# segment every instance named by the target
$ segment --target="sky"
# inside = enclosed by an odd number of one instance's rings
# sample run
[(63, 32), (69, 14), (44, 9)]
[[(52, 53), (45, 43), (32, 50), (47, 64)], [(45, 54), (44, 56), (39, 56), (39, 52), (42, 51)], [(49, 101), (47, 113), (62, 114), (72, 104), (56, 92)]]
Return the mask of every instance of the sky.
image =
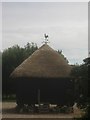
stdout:
[(44, 40), (44, 33), (46, 33), (48, 34), (50, 43), (48, 43), (53, 49), (58, 50), (62, 50), (62, 52), (69, 61), (70, 64), (76, 64), (76, 63), (80, 64), (84, 61), (82, 60), (88, 56), (88, 2), (3, 2), (2, 5), (2, 49), (0, 45), (0, 49), (4, 50), (5, 49), (12, 46), (17, 44), (22, 47), (23, 47), (28, 43), (26, 42), (31, 42), (38, 43), (36, 44), (40, 47), (43, 43), (42, 43)]

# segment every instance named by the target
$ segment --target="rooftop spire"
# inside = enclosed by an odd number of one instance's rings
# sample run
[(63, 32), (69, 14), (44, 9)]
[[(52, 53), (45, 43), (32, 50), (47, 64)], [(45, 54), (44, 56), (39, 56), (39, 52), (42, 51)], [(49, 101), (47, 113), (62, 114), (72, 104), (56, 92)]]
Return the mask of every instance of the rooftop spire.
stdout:
[(45, 33), (44, 36), (44, 41), (43, 41), (46, 45), (49, 41), (48, 40), (49, 36)]

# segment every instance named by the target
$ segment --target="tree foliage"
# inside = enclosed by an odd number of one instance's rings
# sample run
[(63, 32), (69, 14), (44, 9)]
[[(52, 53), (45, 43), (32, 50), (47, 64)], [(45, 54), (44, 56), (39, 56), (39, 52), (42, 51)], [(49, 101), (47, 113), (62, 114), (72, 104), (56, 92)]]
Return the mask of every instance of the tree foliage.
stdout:
[[(79, 85), (77, 84), (82, 85), (81, 88), (83, 88), (85, 92), (86, 89), (86, 92), (84, 93), (82, 101), (87, 104), (84, 104), (86, 114), (80, 119), (85, 120), (89, 118), (90, 118), (90, 79), (89, 75), (90, 65), (90, 57), (89, 57), (87, 58), (86, 58), (82, 61), (84, 61), (84, 64), (80, 66), (78, 66), (72, 70), (72, 74), (76, 77), (77, 75), (77, 78), (79, 77), (82, 79), (78, 79), (77, 80), (76, 86), (77, 85)], [(81, 84), (80, 81), (80, 80), (81, 80)], [(78, 92), (80, 91), (79, 89)]]
[(88, 74), (88, 67), (84, 64), (80, 65), (75, 65), (72, 70), (71, 73), (72, 76), (76, 77), (80, 77), (87, 78)]
[(71, 72), (71, 76), (72, 76), (76, 79), (74, 79), (75, 93), (74, 92), (75, 96), (75, 100), (81, 104), (83, 104), (87, 101), (88, 89), (88, 67), (85, 62), (81, 65), (74, 65), (72, 71)]
[(25, 48), (19, 47), (21, 46), (16, 45), (7, 49), (3, 51), (2, 56), (2, 88), (3, 94), (7, 94), (10, 93), (10, 90), (9, 77), (12, 71), (20, 64), (28, 57), (36, 50), (38, 49), (37, 45), (34, 43), (26, 43), (28, 44), (23, 47)]

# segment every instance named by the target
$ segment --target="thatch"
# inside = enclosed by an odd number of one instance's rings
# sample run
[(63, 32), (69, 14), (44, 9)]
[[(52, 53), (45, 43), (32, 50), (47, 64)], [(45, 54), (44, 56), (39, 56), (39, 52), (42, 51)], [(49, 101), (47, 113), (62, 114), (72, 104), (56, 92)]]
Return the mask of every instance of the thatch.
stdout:
[(30, 78), (35, 77), (40, 78), (38, 77), (42, 78), (40, 77), (45, 78), (53, 78), (64, 77), (68, 77), (70, 73), (71, 69), (70, 65), (68, 65), (68, 64), (64, 58), (61, 56), (63, 55), (61, 55), (46, 44), (45, 44), (42, 46), (37, 50), (28, 58), (22, 63), (12, 72), (11, 77), (13, 78), (24, 77), (28, 77)]

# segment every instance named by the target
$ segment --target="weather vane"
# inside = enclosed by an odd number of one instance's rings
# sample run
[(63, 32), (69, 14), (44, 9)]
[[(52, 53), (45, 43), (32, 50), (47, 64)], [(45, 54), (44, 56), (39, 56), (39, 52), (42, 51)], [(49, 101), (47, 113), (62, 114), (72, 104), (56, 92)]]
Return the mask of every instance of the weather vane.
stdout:
[(42, 41), (46, 44), (49, 43), (48, 38), (50, 37), (46, 34), (44, 34), (44, 39), (46, 40)]

